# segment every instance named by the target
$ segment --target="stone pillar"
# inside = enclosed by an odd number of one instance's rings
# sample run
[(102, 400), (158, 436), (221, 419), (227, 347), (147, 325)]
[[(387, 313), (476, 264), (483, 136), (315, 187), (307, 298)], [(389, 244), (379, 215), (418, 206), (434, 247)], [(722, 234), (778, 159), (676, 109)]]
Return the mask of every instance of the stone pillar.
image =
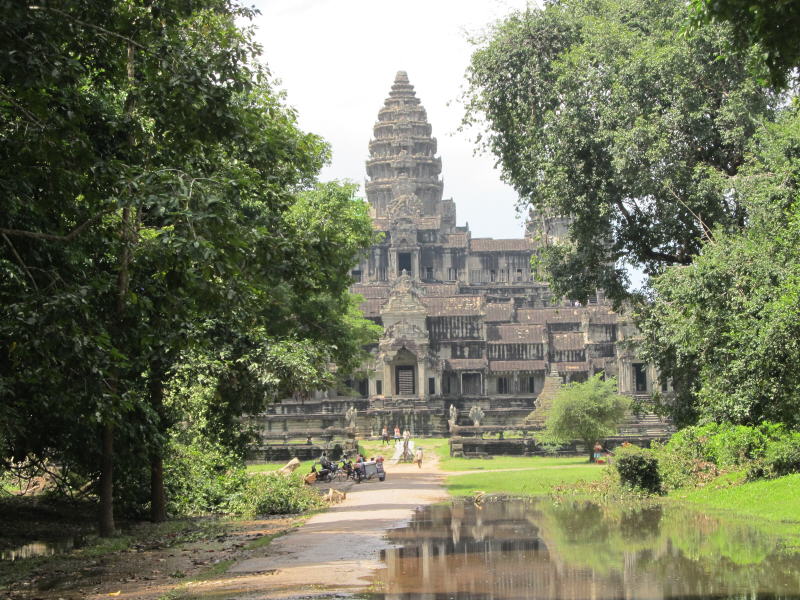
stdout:
[(384, 377), (383, 382), (383, 392), (384, 396), (389, 397), (395, 395), (394, 390), (394, 383), (392, 375), (392, 369), (390, 363), (384, 363), (383, 370)]
[(417, 396), (422, 399), (428, 398), (427, 387), (427, 373), (424, 359), (417, 361), (417, 369), (418, 377), (420, 384), (419, 384)]
[(390, 282), (394, 280), (399, 276), (397, 269), (397, 251), (391, 248), (388, 253), (387, 278)]

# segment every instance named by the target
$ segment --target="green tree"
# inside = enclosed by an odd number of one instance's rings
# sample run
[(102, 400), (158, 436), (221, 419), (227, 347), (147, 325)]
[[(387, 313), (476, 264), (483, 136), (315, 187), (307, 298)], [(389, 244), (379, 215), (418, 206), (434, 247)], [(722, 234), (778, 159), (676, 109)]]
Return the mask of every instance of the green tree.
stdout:
[(505, 180), (519, 193), (522, 206), (547, 215), (569, 216), (571, 223), (569, 239), (543, 249), (541, 258), (557, 293), (584, 300), (599, 287), (617, 301), (626, 297), (626, 265), (636, 266), (651, 276), (667, 266), (691, 264), (711, 228), (740, 226), (746, 221), (746, 209), (727, 193), (727, 178), (735, 176), (742, 164), (746, 144), (760, 123), (769, 118), (778, 100), (775, 93), (760, 86), (749, 71), (747, 58), (734, 54), (720, 58), (732, 35), (729, 25), (713, 23), (683, 33), (688, 7), (680, 0), (563, 0), (518, 12), (496, 25), (473, 55), (468, 72), (465, 125), (486, 129), (479, 141), (496, 156)]
[(617, 393), (616, 380), (612, 378), (604, 380), (602, 374), (596, 374), (586, 382), (569, 384), (563, 387), (555, 398), (546, 416), (545, 429), (539, 440), (546, 444), (563, 444), (578, 440), (582, 442), (588, 454), (590, 463), (594, 460), (593, 450), (596, 443), (616, 433), (617, 427), (624, 419), (630, 406), (630, 399)]
[[(374, 237), (362, 202), (353, 198), (353, 187), (330, 184), (321, 192), (312, 185), (329, 152), (321, 139), (298, 130), (295, 115), (269, 83), (269, 74), (256, 60), (259, 51), (250, 32), (235, 25), (251, 12), (225, 0), (165, 4), (146, 1), (27, 4), (0, 0), (0, 184), (4, 191), (0, 204), (0, 278), (2, 357), (0, 368), (2, 462), (54, 460), (99, 483), (101, 534), (113, 532), (114, 469), (133, 480), (144, 464), (151, 466), (153, 519), (164, 517), (162, 458), (167, 429), (184, 416), (164, 408), (164, 389), (182, 363), (201, 352), (219, 365), (218, 402), (207, 434), (235, 441), (238, 413), (256, 409), (291, 387), (309, 389), (328, 380), (331, 362), (352, 365), (373, 328), (353, 312), (354, 300), (346, 291), (350, 262)], [(342, 223), (316, 222), (305, 213), (321, 208), (344, 211)]]
[(695, 12), (693, 16), (695, 24), (699, 24), (717, 21), (724, 21), (732, 25), (736, 34), (736, 43), (738, 48), (747, 50), (751, 45), (758, 44), (763, 52), (762, 56), (769, 70), (771, 82), (778, 86), (786, 85), (791, 70), (800, 66), (800, 48), (797, 43), (796, 33), (800, 28), (800, 7), (794, 0), (692, 0), (691, 5)]
[(641, 308), (639, 316), (646, 355), (657, 364), (665, 377), (684, 377), (688, 371), (694, 374), (691, 387), (682, 389), (676, 403), (668, 406), (679, 423), (700, 419), (748, 424), (769, 420), (800, 426), (800, 375), (795, 368), (800, 358), (800, 112), (796, 105), (783, 111), (776, 123), (768, 125), (755, 137), (745, 164), (731, 184), (731, 192), (747, 207), (750, 216), (746, 227), (737, 231), (715, 230), (692, 265), (668, 269), (654, 280), (651, 302)]

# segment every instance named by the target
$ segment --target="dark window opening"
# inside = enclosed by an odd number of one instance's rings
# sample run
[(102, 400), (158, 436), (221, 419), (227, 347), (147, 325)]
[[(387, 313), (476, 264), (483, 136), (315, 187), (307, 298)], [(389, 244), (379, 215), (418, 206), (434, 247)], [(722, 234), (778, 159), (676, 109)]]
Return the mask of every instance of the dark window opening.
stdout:
[(497, 393), (502, 394), (508, 394), (510, 386), (509, 385), (509, 378), (505, 377), (499, 377), (497, 380)]
[(495, 270), (491, 270), (490, 275), (490, 280), (491, 282), (495, 282), (497, 277), (496, 271)]
[(397, 257), (398, 259), (398, 273), (402, 274), (402, 271), (405, 270), (410, 275), (412, 274), (412, 270), (411, 266), (412, 262), (411, 257), (411, 253), (398, 253)]
[(362, 281), (362, 274), (361, 270), (353, 270), (351, 273), (354, 282), (359, 283)]
[(524, 381), (524, 389), (527, 393), (531, 394), (535, 393), (535, 376), (527, 376)]
[(633, 364), (634, 376), (635, 392), (647, 392), (647, 379), (646, 368), (644, 364), (638, 363)]
[(376, 395), (381, 395), (383, 394), (382, 385), (382, 380), (376, 380), (375, 384), (376, 386)]
[(523, 280), (523, 273), (522, 269), (517, 269), (516, 272), (516, 281), (518, 281), (518, 282)]
[(666, 393), (667, 392), (669, 391), (668, 381), (665, 379), (664, 379), (661, 384), (661, 391)]
[(357, 387), (359, 394), (362, 398), (367, 398), (369, 395), (368, 383), (368, 379), (361, 379), (357, 381)]
[(425, 279), (429, 281), (433, 280), (434, 278), (434, 272), (433, 267), (425, 267)]
[(429, 395), (435, 395), (436, 391), (435, 386), (435, 378), (431, 377), (428, 380), (428, 391)]
[(468, 354), (468, 358), (482, 358), (483, 354), (482, 349), (480, 344), (468, 344), (467, 348)]
[(478, 373), (466, 373), (462, 375), (462, 393), (466, 395), (468, 394), (477, 395), (481, 394), (481, 375)]
[(450, 378), (450, 374), (446, 374), (442, 376), (442, 394), (449, 395), (451, 391)]

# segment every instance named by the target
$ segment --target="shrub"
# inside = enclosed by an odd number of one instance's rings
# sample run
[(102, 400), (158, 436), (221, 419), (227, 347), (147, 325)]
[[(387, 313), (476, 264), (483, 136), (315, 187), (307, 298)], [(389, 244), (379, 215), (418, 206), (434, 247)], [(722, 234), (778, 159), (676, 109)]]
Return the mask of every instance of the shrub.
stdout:
[(228, 511), (231, 498), (242, 490), (247, 480), (247, 476), (242, 461), (232, 452), (207, 440), (196, 440), (188, 445), (171, 439), (164, 465), (168, 510), (171, 515), (196, 515)]
[(706, 456), (719, 467), (724, 469), (741, 467), (753, 460), (763, 456), (768, 438), (760, 428), (741, 425), (722, 424), (715, 425), (713, 431), (709, 425), (704, 428), (709, 433), (706, 437)]
[(246, 517), (254, 517), (258, 515), (283, 514), (293, 514), (321, 508), (324, 504), (321, 496), (312, 488), (305, 485), (301, 475), (297, 473), (286, 476), (275, 473), (268, 473), (254, 475), (250, 477), (244, 487), (234, 499), (231, 505), (234, 511)]
[(748, 479), (767, 478), (777, 477), (800, 472), (800, 433), (790, 431), (780, 430), (772, 432), (772, 438), (767, 441), (766, 448), (763, 458), (753, 462), (748, 470)]
[(658, 468), (658, 460), (652, 451), (631, 445), (627, 445), (618, 449), (615, 454), (613, 465), (619, 476), (621, 483), (625, 486), (642, 490), (652, 494), (661, 492), (661, 480)]

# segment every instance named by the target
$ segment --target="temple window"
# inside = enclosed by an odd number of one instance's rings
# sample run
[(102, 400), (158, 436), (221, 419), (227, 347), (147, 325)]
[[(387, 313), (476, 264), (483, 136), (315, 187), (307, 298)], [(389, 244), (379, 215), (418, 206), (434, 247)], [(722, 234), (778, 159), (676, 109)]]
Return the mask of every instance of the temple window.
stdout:
[(634, 376), (634, 388), (636, 392), (647, 392), (647, 381), (646, 366), (641, 363), (636, 363), (632, 364)]
[(383, 393), (382, 384), (382, 380), (376, 380), (375, 384), (376, 394), (377, 395), (382, 395)]
[(397, 257), (398, 259), (398, 273), (401, 273), (404, 269), (410, 276), (412, 273), (412, 266), (411, 253), (398, 253)]
[(508, 394), (510, 386), (509, 385), (509, 378), (505, 377), (498, 377), (497, 380), (497, 393), (502, 394)]
[(431, 395), (435, 395), (436, 391), (435, 386), (435, 378), (431, 377), (429, 378), (428, 379), (428, 393)]
[(362, 281), (362, 274), (361, 270), (353, 270), (351, 273), (354, 282), (359, 283)]

